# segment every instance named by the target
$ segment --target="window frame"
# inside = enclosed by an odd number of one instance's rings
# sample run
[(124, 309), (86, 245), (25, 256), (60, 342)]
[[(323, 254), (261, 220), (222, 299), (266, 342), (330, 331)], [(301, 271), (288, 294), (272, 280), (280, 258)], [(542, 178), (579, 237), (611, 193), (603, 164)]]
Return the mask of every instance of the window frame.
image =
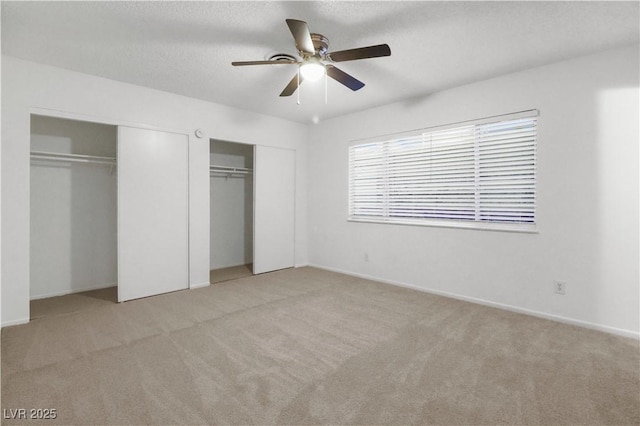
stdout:
[[(538, 129), (537, 129), (539, 113), (537, 109), (523, 111), (441, 125), (434, 126), (398, 133), (369, 138), (353, 140), (349, 143), (347, 151), (348, 182), (347, 197), (347, 221), (351, 222), (438, 227), (530, 233), (538, 233), (538, 208), (537, 201), (539, 184), (538, 179), (537, 154), (538, 144)], [(482, 220), (477, 219), (479, 211), (477, 204), (479, 197), (476, 193), (475, 219), (450, 219), (426, 217), (420, 218), (410, 218), (390, 217), (388, 212), (383, 212), (384, 216), (356, 216), (352, 214), (352, 164), (351, 155), (352, 147), (362, 145), (381, 143), (389, 143), (395, 140), (401, 140), (420, 136), (424, 133), (430, 133), (471, 126), (478, 126), (521, 119), (535, 119), (535, 133), (532, 151), (533, 151), (533, 222), (513, 222)], [(473, 179), (478, 179), (477, 168)], [(477, 150), (478, 144), (474, 139), (474, 144)], [(477, 153), (474, 158), (477, 163), (478, 159)], [(389, 197), (387, 192), (383, 197)]]

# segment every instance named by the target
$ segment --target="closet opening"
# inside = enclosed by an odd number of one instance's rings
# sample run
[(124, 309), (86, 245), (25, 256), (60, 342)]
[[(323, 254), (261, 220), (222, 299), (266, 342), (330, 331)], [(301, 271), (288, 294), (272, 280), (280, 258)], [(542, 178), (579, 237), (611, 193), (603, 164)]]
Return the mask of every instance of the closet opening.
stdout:
[(254, 181), (253, 177), (254, 157), (254, 145), (214, 140), (210, 140), (210, 284), (253, 275), (253, 249)]
[(92, 308), (102, 304), (117, 303), (117, 176), (116, 172), (117, 126), (35, 115), (31, 115), (30, 131), (30, 309), (31, 319)]

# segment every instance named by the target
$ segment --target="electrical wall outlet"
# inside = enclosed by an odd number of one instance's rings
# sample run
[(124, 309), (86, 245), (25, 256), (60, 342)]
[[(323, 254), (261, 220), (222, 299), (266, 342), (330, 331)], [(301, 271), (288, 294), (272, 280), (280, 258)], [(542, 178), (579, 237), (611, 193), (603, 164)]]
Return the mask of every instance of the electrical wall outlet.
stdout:
[(368, 253), (364, 253), (364, 260), (365, 262), (369, 262), (369, 257)]
[(564, 295), (566, 294), (566, 282), (564, 281), (556, 281), (558, 280), (554, 281), (554, 292), (555, 294)]

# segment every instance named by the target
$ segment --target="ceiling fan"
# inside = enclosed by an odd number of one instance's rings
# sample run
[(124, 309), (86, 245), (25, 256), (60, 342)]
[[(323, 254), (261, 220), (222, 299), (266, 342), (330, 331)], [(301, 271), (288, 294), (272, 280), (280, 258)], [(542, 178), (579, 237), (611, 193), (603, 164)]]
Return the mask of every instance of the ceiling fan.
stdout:
[(310, 33), (306, 22), (294, 19), (286, 19), (287, 24), (293, 36), (300, 58), (285, 54), (278, 54), (271, 56), (268, 60), (231, 62), (233, 66), (284, 64), (297, 64), (299, 68), (296, 74), (280, 94), (280, 96), (291, 96), (305, 79), (312, 81), (318, 80), (325, 75), (335, 80), (354, 91), (361, 89), (365, 84), (336, 67), (331, 63), (371, 58), (390, 56), (391, 52), (388, 45), (384, 44), (332, 52), (328, 52), (329, 41), (325, 36), (315, 33)]

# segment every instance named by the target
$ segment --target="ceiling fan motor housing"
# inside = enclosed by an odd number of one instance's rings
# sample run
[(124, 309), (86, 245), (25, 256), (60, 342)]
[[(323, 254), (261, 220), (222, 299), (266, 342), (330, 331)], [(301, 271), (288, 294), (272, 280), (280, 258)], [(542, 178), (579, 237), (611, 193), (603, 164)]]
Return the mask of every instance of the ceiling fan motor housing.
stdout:
[(324, 58), (329, 46), (329, 41), (326, 37), (321, 34), (315, 33), (310, 33), (311, 37), (315, 51), (315, 55), (321, 57), (319, 58)]

